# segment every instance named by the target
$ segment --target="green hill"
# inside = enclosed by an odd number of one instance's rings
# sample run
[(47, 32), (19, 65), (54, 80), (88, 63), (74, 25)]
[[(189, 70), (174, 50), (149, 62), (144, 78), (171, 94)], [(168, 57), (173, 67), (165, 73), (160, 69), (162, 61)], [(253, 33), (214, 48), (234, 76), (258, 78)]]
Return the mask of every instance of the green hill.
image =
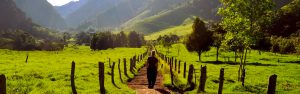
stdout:
[(45, 0), (14, 0), (18, 8), (22, 10), (26, 15), (28, 17), (35, 23), (45, 27), (58, 30), (59, 29), (65, 29), (67, 26), (64, 20), (54, 8), (52, 5)]
[(56, 38), (54, 36), (55, 32), (49, 32), (50, 30), (43, 28), (31, 22), (31, 20), (27, 19), (24, 13), (24, 12), (21, 11), (12, 0), (2, 0), (0, 4), (0, 13), (1, 11), (0, 20), (0, 48), (6, 48), (10, 49), (17, 46), (21, 46), (19, 45), (21, 44), (30, 42), (35, 43), (34, 41), (43, 40), (56, 40)]

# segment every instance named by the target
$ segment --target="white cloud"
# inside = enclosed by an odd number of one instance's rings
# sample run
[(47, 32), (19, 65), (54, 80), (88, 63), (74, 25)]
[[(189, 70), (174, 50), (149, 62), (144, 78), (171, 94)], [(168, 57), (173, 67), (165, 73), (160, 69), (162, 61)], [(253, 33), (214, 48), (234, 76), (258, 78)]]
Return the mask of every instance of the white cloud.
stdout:
[(48, 2), (54, 6), (60, 6), (68, 3), (72, 1), (80, 1), (78, 0), (47, 0)]

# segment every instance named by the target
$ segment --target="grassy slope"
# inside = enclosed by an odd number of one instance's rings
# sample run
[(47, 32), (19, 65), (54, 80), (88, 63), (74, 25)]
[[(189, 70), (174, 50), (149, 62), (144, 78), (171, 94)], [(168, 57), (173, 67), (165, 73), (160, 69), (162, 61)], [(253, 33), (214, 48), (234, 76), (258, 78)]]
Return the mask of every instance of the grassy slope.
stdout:
[(182, 25), (171, 27), (157, 32), (150, 34), (146, 36), (145, 37), (146, 40), (155, 40), (160, 36), (168, 35), (170, 34), (174, 34), (180, 36), (185, 36), (191, 33), (192, 31), (192, 19), (188, 18), (189, 19), (186, 19)]
[[(146, 50), (145, 48), (121, 48), (111, 49), (100, 51), (90, 51), (89, 47), (79, 47), (78, 51), (72, 48), (67, 48), (66, 50), (57, 52), (35, 51), (29, 51), (29, 58), (28, 63), (25, 63), (26, 53), (28, 52), (22, 51), (0, 50), (0, 74), (5, 74), (7, 78), (7, 89), (9, 94), (22, 94), (26, 93), (37, 94), (70, 94), (71, 92), (70, 81), (71, 63), (73, 60), (76, 62), (75, 77), (75, 82), (78, 93), (83, 94), (99, 94), (98, 68), (98, 62), (101, 61), (105, 62), (105, 86), (108, 93), (135, 93), (132, 89), (128, 88), (126, 83), (120, 83), (117, 66), (117, 63), (115, 67), (115, 82), (122, 89), (118, 89), (112, 85), (111, 80), (111, 76), (107, 74), (110, 70), (108, 66), (108, 58), (110, 57), (113, 62), (117, 62), (117, 58), (127, 58), (127, 68), (129, 71), (129, 58), (136, 54), (140, 54)], [(129, 79), (123, 75), (124, 82)], [(121, 69), (123, 72), (123, 64), (121, 61)], [(128, 74), (132, 77), (133, 76), (128, 70)]]
[[(280, 94), (295, 94), (300, 93), (300, 76), (299, 71), (300, 73), (300, 67), (299, 63), (287, 63), (290, 62), (299, 62), (299, 58), (294, 55), (281, 55), (268, 52), (263, 52), (259, 56), (258, 51), (252, 50), (250, 54), (248, 54), (247, 62), (246, 69), (246, 73), (245, 88), (242, 87), (241, 83), (237, 81), (237, 74), (239, 65), (221, 64), (203, 63), (195, 62), (198, 61), (198, 57), (196, 53), (191, 53), (186, 50), (183, 44), (178, 45), (173, 45), (173, 48), (170, 49), (171, 53), (169, 53), (169, 56), (173, 56), (182, 61), (187, 62), (187, 66), (192, 63), (196, 68), (200, 68), (201, 65), (207, 65), (208, 78), (206, 84), (206, 89), (207, 93), (217, 93), (218, 89), (218, 84), (213, 81), (218, 81), (220, 68), (225, 68), (225, 79), (224, 84), (223, 93), (267, 93), (268, 80), (270, 75), (278, 74), (276, 91)], [(216, 60), (216, 51), (213, 47), (213, 49), (207, 52), (202, 55), (202, 61), (207, 62)], [(234, 52), (226, 52), (222, 51), (219, 60), (222, 61), (228, 61), (223, 57), (230, 57), (230, 61), (234, 61)], [(183, 73), (179, 74), (180, 83), (186, 83), (187, 79), (183, 79)], [(165, 54), (166, 49), (159, 47), (157, 47), (159, 51)], [(195, 94), (197, 90), (196, 89), (187, 93)], [(199, 72), (197, 75), (197, 84), (199, 84)], [(178, 56), (177, 50), (178, 46), (180, 48), (180, 52)], [(183, 63), (181, 63), (181, 70), (183, 71)], [(256, 61), (259, 65), (253, 65)], [(281, 59), (279, 63), (277, 62), (278, 58)]]

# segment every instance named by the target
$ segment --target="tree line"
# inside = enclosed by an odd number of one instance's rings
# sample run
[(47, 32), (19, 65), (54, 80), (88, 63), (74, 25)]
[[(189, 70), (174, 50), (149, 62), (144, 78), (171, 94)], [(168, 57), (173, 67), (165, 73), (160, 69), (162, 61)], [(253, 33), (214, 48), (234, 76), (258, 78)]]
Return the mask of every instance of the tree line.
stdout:
[(135, 31), (132, 31), (127, 34), (123, 31), (120, 32), (115, 34), (111, 32), (98, 32), (94, 33), (88, 32), (82, 32), (77, 34), (76, 37), (76, 44), (82, 45), (83, 44), (90, 46), (91, 49), (94, 50), (103, 50), (111, 48), (122, 47), (140, 47), (145, 43), (144, 36), (144, 35)]

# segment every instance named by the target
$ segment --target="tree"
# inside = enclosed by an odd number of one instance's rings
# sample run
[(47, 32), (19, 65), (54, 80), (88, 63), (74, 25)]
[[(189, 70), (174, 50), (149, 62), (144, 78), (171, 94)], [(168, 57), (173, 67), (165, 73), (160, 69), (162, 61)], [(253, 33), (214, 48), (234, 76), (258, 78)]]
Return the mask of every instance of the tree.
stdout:
[(224, 41), (224, 36), (226, 33), (226, 31), (218, 24), (214, 24), (213, 27), (213, 31), (212, 29), (213, 33), (213, 36), (214, 42), (213, 46), (216, 47), (217, 51), (216, 52), (216, 62), (218, 62), (219, 52), (219, 50), (222, 44), (223, 39)]
[(188, 51), (193, 52), (193, 51), (197, 52), (199, 59), (200, 62), (201, 60), (201, 53), (206, 51), (210, 50), (210, 46), (212, 46), (213, 42), (212, 37), (212, 33), (208, 31), (206, 27), (204, 22), (198, 17), (196, 17), (194, 21), (193, 27), (193, 31), (192, 34), (190, 34), (186, 42), (186, 46), (188, 50)]
[(136, 32), (137, 31), (133, 31), (129, 33), (129, 38), (128, 36), (129, 40), (129, 46), (132, 47), (141, 47), (143, 45), (144, 41), (144, 36), (143, 35)]
[(246, 59), (247, 55), (247, 51), (250, 47), (249, 46), (255, 43), (255, 30), (259, 30), (259, 27), (260, 21), (264, 19), (263, 17), (269, 12), (271, 11), (274, 5), (272, 1), (273, 0), (221, 0), (222, 6), (219, 10), (218, 13), (219, 14), (223, 17), (222, 20), (221, 24), (225, 30), (230, 32), (226, 34), (225, 40), (229, 40), (227, 42), (233, 39), (236, 40), (237, 38), (237, 43), (242, 43), (238, 46), (242, 48), (240, 50), (239, 48), (241, 62), (240, 65), (238, 73), (238, 78), (240, 81), (240, 72), (245, 69)]
[(76, 44), (83, 45), (81, 44), (90, 45), (91, 39), (91, 35), (89, 33), (85, 32), (81, 32), (77, 34), (76, 35)]
[(68, 45), (67, 41), (71, 38), (71, 34), (67, 32), (64, 32), (63, 35), (63, 42), (66, 47)]
[(116, 46), (121, 47), (127, 47), (128, 45), (128, 40), (127, 35), (123, 32), (125, 31), (122, 31), (116, 35)]
[(30, 34), (26, 33), (25, 33), (21, 30), (17, 30), (15, 39), (14, 40), (13, 47), (14, 45), (13, 49), (18, 50), (33, 50), (37, 48), (36, 45), (37, 45), (35, 39)]
[(169, 49), (168, 50), (166, 54), (168, 54), (169, 50), (172, 46), (172, 44), (174, 44), (178, 42), (179, 41), (179, 37), (176, 35), (172, 35), (174, 34), (170, 35), (165, 35), (162, 37), (163, 36), (158, 36), (160, 37), (156, 40), (159, 41), (165, 48)]

